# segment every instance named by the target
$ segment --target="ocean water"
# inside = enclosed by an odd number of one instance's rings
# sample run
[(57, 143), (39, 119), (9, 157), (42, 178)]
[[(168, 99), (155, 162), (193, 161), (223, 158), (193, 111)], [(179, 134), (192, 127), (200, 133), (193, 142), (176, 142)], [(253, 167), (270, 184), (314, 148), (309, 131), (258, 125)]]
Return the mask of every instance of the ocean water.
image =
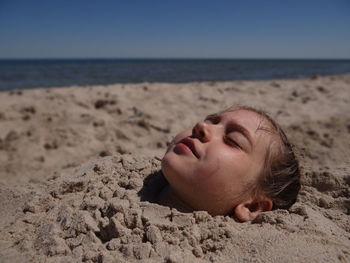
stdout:
[(317, 74), (321, 75), (350, 73), (350, 60), (257, 60), (247, 59), (243, 60), (233, 59), (47, 59), (45, 60), (0, 60), (0, 90), (57, 87), (76, 85), (104, 85), (116, 83), (163, 82), (167, 82), (211, 81), (230, 80), (253, 80), (293, 78), (305, 77)]

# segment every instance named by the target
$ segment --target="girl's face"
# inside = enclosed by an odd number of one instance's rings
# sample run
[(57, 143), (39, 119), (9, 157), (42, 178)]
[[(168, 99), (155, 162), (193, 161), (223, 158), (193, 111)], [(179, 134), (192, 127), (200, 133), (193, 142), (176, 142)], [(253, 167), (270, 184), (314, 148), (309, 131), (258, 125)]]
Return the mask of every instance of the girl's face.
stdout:
[(231, 213), (236, 205), (251, 195), (251, 188), (257, 181), (264, 164), (264, 159), (272, 136), (264, 130), (269, 127), (268, 122), (264, 117), (255, 112), (244, 109), (237, 110), (229, 110), (222, 113), (208, 116), (204, 121), (198, 123), (191, 129), (181, 132), (173, 139), (162, 160), (162, 170), (171, 187), (182, 201), (197, 210), (205, 210), (214, 215)]

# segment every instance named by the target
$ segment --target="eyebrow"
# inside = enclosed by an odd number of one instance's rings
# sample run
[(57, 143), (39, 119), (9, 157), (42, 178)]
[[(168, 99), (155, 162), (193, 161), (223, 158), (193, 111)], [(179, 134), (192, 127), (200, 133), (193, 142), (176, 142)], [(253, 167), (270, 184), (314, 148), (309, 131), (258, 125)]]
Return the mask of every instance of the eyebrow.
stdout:
[[(230, 122), (232, 123), (229, 123), (229, 127), (231, 127), (233, 128), (244, 136), (248, 141), (251, 147), (253, 146), (253, 142), (252, 137), (249, 131), (243, 126), (238, 123), (234, 122)], [(219, 114), (216, 113), (208, 115), (205, 119), (207, 119), (219, 117)]]
[(219, 114), (213, 113), (215, 114), (210, 114), (205, 117), (205, 120), (212, 118), (220, 117), (219, 116)]

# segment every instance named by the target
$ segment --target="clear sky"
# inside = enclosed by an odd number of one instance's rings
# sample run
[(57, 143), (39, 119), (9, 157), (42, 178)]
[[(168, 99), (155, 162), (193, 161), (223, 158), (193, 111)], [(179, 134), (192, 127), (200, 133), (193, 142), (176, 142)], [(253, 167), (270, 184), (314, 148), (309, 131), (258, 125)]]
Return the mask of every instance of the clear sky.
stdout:
[(0, 0), (0, 58), (350, 58), (350, 0), (245, 0), (237, 1), (211, 0), (127, 0), (123, 1), (95, 0)]

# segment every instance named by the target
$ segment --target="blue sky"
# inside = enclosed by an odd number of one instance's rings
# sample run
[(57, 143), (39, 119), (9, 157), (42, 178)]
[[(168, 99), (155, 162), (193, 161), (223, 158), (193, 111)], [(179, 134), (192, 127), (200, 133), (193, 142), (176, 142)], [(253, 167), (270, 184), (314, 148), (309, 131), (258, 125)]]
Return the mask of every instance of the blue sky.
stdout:
[(32, 0), (0, 0), (0, 58), (350, 58), (350, 0), (245, 0), (240, 1), (170, 0), (127, 0), (123, 1), (55, 0), (38, 1)]

